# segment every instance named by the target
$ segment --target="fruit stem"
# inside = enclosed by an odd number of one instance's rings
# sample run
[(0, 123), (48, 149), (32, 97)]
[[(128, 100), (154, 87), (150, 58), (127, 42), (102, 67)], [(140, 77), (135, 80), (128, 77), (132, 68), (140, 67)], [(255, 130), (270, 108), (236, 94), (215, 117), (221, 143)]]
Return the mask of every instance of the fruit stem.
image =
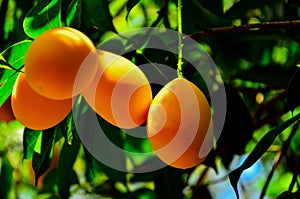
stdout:
[(178, 38), (178, 56), (177, 71), (178, 77), (182, 77), (183, 76), (182, 73), (183, 73), (182, 68), (183, 63), (182, 58), (182, 54), (183, 54), (182, 50), (183, 46), (182, 39), (182, 12), (181, 14), (182, 6), (182, 0), (178, 0), (178, 20)]

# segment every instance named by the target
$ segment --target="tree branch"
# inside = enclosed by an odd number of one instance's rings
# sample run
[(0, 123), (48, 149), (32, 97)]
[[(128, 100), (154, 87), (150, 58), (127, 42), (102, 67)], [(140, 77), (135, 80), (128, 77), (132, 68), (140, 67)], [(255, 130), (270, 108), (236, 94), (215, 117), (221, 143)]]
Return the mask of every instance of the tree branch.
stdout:
[(290, 21), (281, 21), (267, 22), (251, 24), (247, 24), (239, 26), (222, 27), (214, 28), (207, 30), (201, 31), (197, 33), (191, 35), (192, 38), (199, 38), (203, 37), (212, 36), (224, 33), (239, 32), (244, 32), (246, 31), (267, 29), (274, 28), (285, 28), (296, 27), (300, 27), (300, 20), (294, 20)]

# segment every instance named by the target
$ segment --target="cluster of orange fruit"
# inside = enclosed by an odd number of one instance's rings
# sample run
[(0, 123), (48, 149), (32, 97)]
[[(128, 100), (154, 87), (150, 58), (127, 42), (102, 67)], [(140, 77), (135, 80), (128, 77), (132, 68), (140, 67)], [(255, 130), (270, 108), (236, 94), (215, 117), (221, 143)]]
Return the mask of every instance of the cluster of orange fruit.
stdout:
[(160, 159), (169, 165), (179, 168), (187, 168), (195, 166), (203, 161), (206, 155), (201, 156), (200, 151), (206, 136), (211, 133), (211, 117), (210, 108), (206, 98), (199, 88), (189, 81), (181, 77), (174, 79), (162, 88), (153, 99), (150, 84), (146, 76), (135, 64), (123, 57), (106, 51), (96, 49), (91, 40), (80, 31), (67, 27), (52, 29), (41, 34), (31, 45), (25, 57), (25, 64), (23, 72), (19, 74), (13, 89), (11, 101), (14, 115), (24, 126), (33, 129), (46, 129), (56, 125), (65, 118), (72, 108), (72, 101), (74, 97), (81, 93), (87, 102), (99, 115), (112, 124), (121, 128), (129, 129), (137, 127), (147, 121), (147, 133), (151, 146)]

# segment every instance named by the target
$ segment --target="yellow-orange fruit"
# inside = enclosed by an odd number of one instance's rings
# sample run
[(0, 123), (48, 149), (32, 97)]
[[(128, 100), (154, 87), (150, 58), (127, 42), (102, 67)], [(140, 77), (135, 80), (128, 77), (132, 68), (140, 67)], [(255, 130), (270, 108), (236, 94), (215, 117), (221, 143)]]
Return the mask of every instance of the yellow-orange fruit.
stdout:
[[(73, 97), (81, 92), (85, 88), (88, 86), (96, 73), (97, 69), (97, 59), (95, 53), (95, 47), (91, 40), (83, 33), (75, 29), (67, 27), (63, 27), (61, 28), (56, 28), (46, 31), (33, 41), (26, 54), (25, 59), (25, 70), (27, 82), (36, 92), (45, 97), (53, 99), (67, 99)], [(78, 83), (76, 87), (74, 87), (75, 78)]]
[(171, 166), (184, 169), (193, 167), (201, 163), (205, 158), (212, 145), (212, 128), (210, 107), (206, 98), (199, 88), (197, 87), (191, 82), (183, 78), (176, 78), (163, 87), (154, 98), (150, 106), (147, 121), (147, 132), (149, 140), (154, 152), (162, 161)]
[(0, 108), (0, 121), (5, 122), (9, 122), (15, 120), (15, 117), (12, 110), (11, 103), (11, 96), (9, 96), (9, 98), (4, 102)]
[(17, 120), (25, 126), (31, 129), (42, 130), (50, 128), (54, 126), (63, 120), (67, 116), (70, 111), (72, 107), (72, 98), (64, 100), (53, 100), (42, 96), (35, 92), (29, 85), (26, 80), (24, 73), (20, 73), (14, 85), (11, 99), (12, 107), (13, 112)]
[(133, 63), (127, 59), (119, 55), (111, 53), (106, 51), (98, 50), (99, 65), (98, 66), (98, 72), (90, 86), (82, 92), (83, 95), (88, 104), (103, 118), (110, 123), (118, 127), (128, 129), (136, 127), (146, 121), (148, 111), (152, 98), (152, 91), (148, 80), (144, 73)]

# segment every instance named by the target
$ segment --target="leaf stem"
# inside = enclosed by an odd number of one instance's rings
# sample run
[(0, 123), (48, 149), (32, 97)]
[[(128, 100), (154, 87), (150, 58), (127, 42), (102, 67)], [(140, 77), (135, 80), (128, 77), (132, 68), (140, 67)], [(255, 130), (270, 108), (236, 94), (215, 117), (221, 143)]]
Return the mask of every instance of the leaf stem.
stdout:
[(183, 47), (182, 36), (182, 5), (182, 0), (178, 0), (178, 31), (178, 58), (177, 69), (178, 77), (182, 77), (182, 72), (183, 74), (182, 68), (183, 62), (182, 57), (183, 53), (182, 51)]

